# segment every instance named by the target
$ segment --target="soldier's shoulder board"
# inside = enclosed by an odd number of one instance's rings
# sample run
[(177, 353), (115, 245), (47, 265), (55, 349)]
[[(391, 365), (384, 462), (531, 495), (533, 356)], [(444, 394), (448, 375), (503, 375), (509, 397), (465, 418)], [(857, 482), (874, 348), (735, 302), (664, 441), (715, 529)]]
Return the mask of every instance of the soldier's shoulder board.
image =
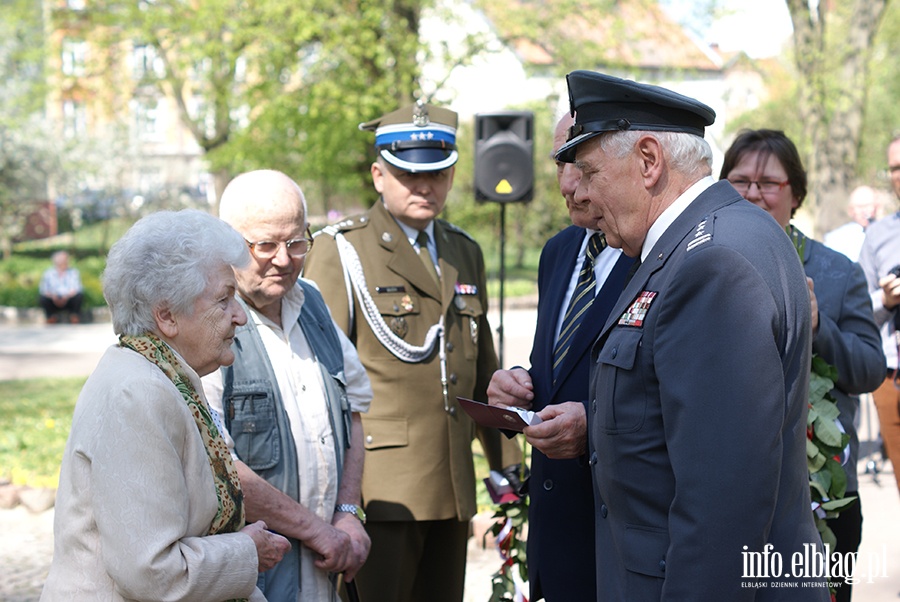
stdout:
[(444, 220), (440, 220), (440, 222), (447, 230), (449, 232), (462, 235), (471, 241), (476, 242), (474, 238), (468, 233), (460, 227), (453, 224)]
[(347, 218), (323, 228), (315, 233), (313, 236), (326, 235), (332, 237), (341, 232), (345, 232), (365, 227), (369, 222), (368, 216), (360, 215)]

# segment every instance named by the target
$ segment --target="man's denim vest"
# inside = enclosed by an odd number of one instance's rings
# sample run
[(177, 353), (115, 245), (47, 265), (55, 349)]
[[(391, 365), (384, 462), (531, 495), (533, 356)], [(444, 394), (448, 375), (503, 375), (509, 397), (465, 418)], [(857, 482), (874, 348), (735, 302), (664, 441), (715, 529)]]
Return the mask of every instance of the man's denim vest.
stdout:
[[(234, 348), (236, 359), (231, 366), (223, 367), (223, 408), (226, 426), (234, 441), (236, 455), (255, 472), (275, 487), (295, 500), (299, 499), (298, 464), (295, 443), (273, 369), (253, 320), (249, 318), (247, 324), (236, 329)], [(305, 297), (298, 321), (320, 367), (334, 436), (338, 479), (342, 473), (344, 454), (350, 440), (351, 413), (346, 394), (342, 348), (330, 314), (318, 289), (298, 280)], [(258, 585), (268, 600), (275, 602), (296, 602), (300, 584), (300, 541), (291, 538), (292, 550), (272, 569), (259, 575)]]

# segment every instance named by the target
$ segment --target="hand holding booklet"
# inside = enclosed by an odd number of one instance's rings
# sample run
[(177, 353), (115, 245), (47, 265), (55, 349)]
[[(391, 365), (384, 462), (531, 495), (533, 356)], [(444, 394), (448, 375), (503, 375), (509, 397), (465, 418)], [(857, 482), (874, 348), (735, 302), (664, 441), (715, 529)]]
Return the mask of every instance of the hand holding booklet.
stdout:
[(506, 407), (492, 406), (484, 403), (461, 397), (456, 398), (466, 413), (479, 425), (522, 432), (525, 426), (532, 426), (542, 422), (537, 413), (517, 407)]

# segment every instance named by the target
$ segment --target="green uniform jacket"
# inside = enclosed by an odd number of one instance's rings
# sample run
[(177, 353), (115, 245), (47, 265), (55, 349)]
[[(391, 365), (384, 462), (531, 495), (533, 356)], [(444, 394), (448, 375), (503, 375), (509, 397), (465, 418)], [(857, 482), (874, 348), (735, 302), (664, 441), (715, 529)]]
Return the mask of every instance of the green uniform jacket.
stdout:
[[(355, 344), (371, 381), (374, 395), (368, 414), (362, 415), (366, 452), (362, 489), (363, 499), (369, 520), (469, 520), (476, 512), (472, 443), (477, 427), (455, 401), (457, 396), (486, 400), (486, 387), (498, 365), (486, 312), (488, 306), (484, 260), (479, 245), (464, 232), (443, 220), (435, 220), (434, 234), (443, 284), (438, 287), (407, 238), (380, 201), (364, 215), (349, 219), (317, 233), (313, 249), (305, 260), (304, 276), (317, 282), (335, 320)], [(428, 331), (444, 315), (450, 412), (445, 412), (438, 347), (421, 363), (401, 362), (375, 337), (354, 294), (352, 324), (347, 288), (334, 236), (338, 231), (356, 248), (369, 290), (386, 324), (407, 343), (421, 347)], [(492, 469), (522, 462), (517, 444), (506, 440), (495, 429), (477, 429)]]

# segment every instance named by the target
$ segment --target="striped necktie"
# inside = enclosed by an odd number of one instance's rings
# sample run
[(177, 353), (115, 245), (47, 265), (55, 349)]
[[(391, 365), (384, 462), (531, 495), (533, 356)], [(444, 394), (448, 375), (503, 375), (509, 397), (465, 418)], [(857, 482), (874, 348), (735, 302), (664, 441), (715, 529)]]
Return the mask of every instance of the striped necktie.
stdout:
[(602, 233), (595, 233), (590, 238), (586, 247), (585, 258), (578, 276), (577, 282), (561, 326), (560, 333), (554, 349), (552, 373), (554, 384), (557, 379), (561, 365), (568, 352), (574, 337), (583, 317), (593, 302), (595, 294), (596, 278), (594, 272), (594, 260), (607, 245), (605, 237)]
[(419, 232), (416, 242), (419, 247), (418, 252), (419, 256), (429, 273), (437, 284), (440, 284), (440, 279), (438, 275), (431, 255), (428, 249), (428, 245), (429, 237), (427, 232), (423, 230)]

